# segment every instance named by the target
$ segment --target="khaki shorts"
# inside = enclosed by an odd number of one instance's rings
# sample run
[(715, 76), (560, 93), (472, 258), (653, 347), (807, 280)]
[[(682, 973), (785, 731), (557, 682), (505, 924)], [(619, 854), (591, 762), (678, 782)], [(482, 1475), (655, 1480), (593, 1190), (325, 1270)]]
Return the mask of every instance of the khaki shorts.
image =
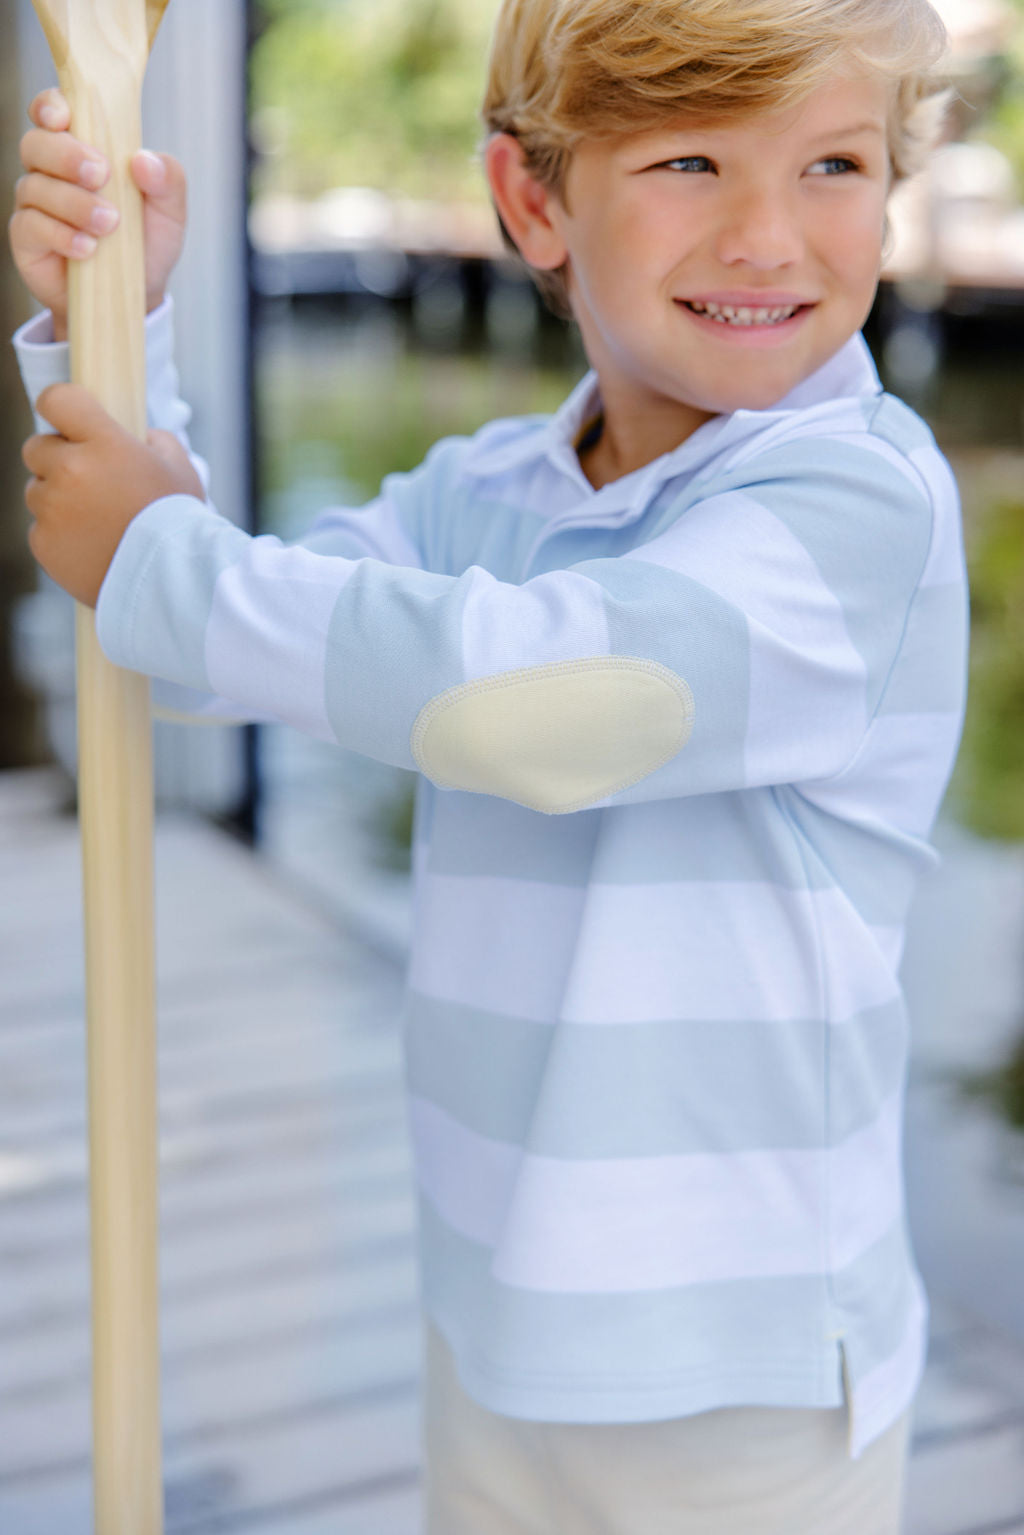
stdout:
[(852, 1462), (848, 1455), (847, 1409), (729, 1408), (658, 1423), (587, 1425), (527, 1422), (493, 1414), (468, 1397), (460, 1386), (448, 1346), (433, 1325), (427, 1323), (423, 1405), (426, 1535), (899, 1535), (911, 1414), (907, 1413)]

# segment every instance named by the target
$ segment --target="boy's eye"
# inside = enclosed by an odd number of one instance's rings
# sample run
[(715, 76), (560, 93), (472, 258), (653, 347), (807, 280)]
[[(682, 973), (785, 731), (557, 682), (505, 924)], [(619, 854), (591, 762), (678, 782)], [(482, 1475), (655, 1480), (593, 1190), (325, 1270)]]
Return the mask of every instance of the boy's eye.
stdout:
[(850, 171), (858, 171), (860, 167), (857, 163), (846, 157), (831, 157), (818, 161), (815, 165), (827, 167), (826, 175), (844, 174)]
[(691, 157), (681, 157), (662, 163), (658, 168), (662, 168), (674, 170), (680, 169), (690, 172), (695, 170), (701, 172), (709, 168), (713, 168), (711, 161), (704, 156), (695, 156)]

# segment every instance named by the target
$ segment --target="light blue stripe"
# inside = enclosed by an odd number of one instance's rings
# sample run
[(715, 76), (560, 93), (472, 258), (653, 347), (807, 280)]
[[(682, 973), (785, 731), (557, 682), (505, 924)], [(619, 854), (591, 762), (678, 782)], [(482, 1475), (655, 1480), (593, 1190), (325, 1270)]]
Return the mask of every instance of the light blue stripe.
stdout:
[(159, 677), (205, 694), (211, 691), (205, 656), (205, 638), (216, 585), (221, 573), (243, 557), (250, 541), (246, 534), (194, 498), (178, 494), (153, 503), (129, 524), (103, 586), (97, 610), (97, 633), (103, 651), (115, 664)]
[(692, 733), (682, 754), (616, 800), (621, 804), (657, 798), (659, 794), (716, 792), (724, 785), (745, 783), (745, 746), (750, 690), (750, 643), (746, 619), (738, 609), (703, 585), (674, 570), (639, 561), (580, 563), (575, 570), (598, 583), (606, 591), (605, 607), (612, 654), (654, 658), (686, 681), (694, 696), (696, 713)]
[(446, 500), (438, 501), (432, 493), (426, 517), (425, 540), (431, 559), (431, 568), (458, 576), (473, 565), (480, 566), (501, 580), (518, 583), (524, 560), (547, 519), (496, 499), (474, 498), (467, 487), (453, 487)]
[(531, 579), (539, 575), (581, 565), (588, 561), (607, 560), (620, 557), (636, 546), (637, 541), (632, 526), (625, 528), (573, 528), (547, 537), (533, 560), (527, 573)]
[(921, 588), (913, 604), (899, 658), (879, 710), (879, 714), (920, 713), (948, 713), (958, 717), (963, 707), (967, 684), (967, 651), (969, 624), (967, 595), (961, 582)]
[(415, 771), (410, 744), (411, 726), (429, 699), (462, 680), (462, 617), (471, 577), (460, 588), (450, 577), (364, 560), (356, 564), (336, 603), (328, 627), (325, 670), (326, 713), (339, 743), (378, 760)]
[(908, 457), (916, 452), (929, 449), (935, 453), (939, 452), (933, 433), (922, 418), (901, 400), (890, 394), (885, 394), (878, 398), (877, 406), (871, 414), (869, 426), (870, 431)]
[(919, 876), (933, 865), (927, 845), (912, 846), (909, 839), (896, 832), (870, 831), (820, 809), (793, 788), (783, 785), (776, 793), (800, 831), (811, 884), (822, 889), (830, 883), (844, 891), (865, 923), (882, 927), (904, 924)]
[(414, 542), (422, 550), (425, 569), (457, 576), (475, 564), (481, 566), (501, 580), (517, 580), (522, 561), (547, 518), (526, 504), (526, 498), (505, 500), (483, 488), (475, 478), (467, 482), (462, 470), (477, 448), (473, 440), (453, 436), (433, 446), (423, 466), (430, 478), (407, 477), (408, 485), (394, 475), (385, 480), (383, 490), (395, 498)]
[[(588, 885), (590, 865), (598, 838), (608, 826), (599, 810), (552, 818), (496, 797), (458, 792), (435, 793), (429, 868), (432, 873), (449, 876), (519, 879), (578, 888)], [(546, 822), (541, 836), (536, 824), (540, 819)]]
[(406, 1000), (404, 1033), (410, 1091), (438, 1105), (462, 1125), (491, 1140), (528, 1146), (538, 1155), (574, 1160), (823, 1148), (826, 1141), (826, 1100), (833, 1145), (871, 1124), (904, 1080), (908, 1035), (904, 1005), (899, 1001), (866, 1012), (836, 1028), (815, 1020), (778, 1023), (673, 1021), (594, 1026), (539, 1024), (430, 998), (410, 989)]
[(743, 492), (769, 511), (799, 540), (815, 563), (825, 583), (842, 606), (849, 638), (867, 666), (868, 714), (876, 709), (903, 631), (912, 594), (924, 570), (932, 534), (932, 512), (924, 493), (880, 455), (842, 442), (830, 441), (812, 444), (799, 442), (773, 451), (756, 462), (763, 480)]
[(833, 1281), (833, 1292), (838, 1306), (844, 1333), (843, 1341), (853, 1380), (860, 1378), (893, 1357), (902, 1344), (915, 1299), (912, 1277), (914, 1265), (905, 1223), (901, 1220), (854, 1263), (838, 1271)]
[[(504, 1286), (490, 1277), (491, 1251), (458, 1235), (440, 1218), (429, 1201), (421, 1198), (419, 1226), (425, 1310), (457, 1350), (462, 1382), (471, 1395), (497, 1413), (545, 1421), (636, 1422), (673, 1418), (729, 1405), (840, 1407), (844, 1400), (838, 1344), (827, 1336), (831, 1327), (825, 1280), (817, 1277), (744, 1280), (614, 1296), (539, 1294)], [(486, 1356), (473, 1342), (487, 1339)]]
[[(770, 789), (753, 789), (609, 809), (590, 877), (605, 884), (637, 884), (709, 882), (769, 883), (791, 890), (813, 888), (790, 827), (778, 816)], [(833, 880), (825, 873), (816, 888), (830, 888)]]
[(707, 881), (774, 883), (788, 889), (833, 888), (833, 878), (819, 862), (806, 869), (791, 828), (779, 818), (769, 790), (751, 790), (609, 808), (554, 819), (542, 838), (536, 837), (536, 812), (487, 796), (444, 794), (437, 800), (434, 843), (428, 865), (433, 873), (464, 877), (502, 876), (581, 889), (593, 880), (610, 885), (702, 882)]

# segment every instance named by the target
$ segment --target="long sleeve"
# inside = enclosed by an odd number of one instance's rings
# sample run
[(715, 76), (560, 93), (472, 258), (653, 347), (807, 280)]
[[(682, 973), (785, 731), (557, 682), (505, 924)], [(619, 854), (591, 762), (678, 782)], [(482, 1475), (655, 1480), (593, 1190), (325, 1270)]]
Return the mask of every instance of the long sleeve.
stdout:
[[(145, 318), (148, 427), (173, 433), (185, 448), (209, 497), (211, 478), (207, 461), (193, 450), (188, 433), (193, 411), (181, 395), (179, 374), (174, 359), (174, 301), (170, 296)], [(322, 552), (356, 557), (363, 554), (402, 564), (418, 564), (419, 554), (386, 495), (363, 510), (328, 509), (319, 517), (307, 535), (310, 546)], [(46, 387), (70, 380), (70, 349), (67, 342), (54, 342), (52, 316), (47, 310), (22, 326), (12, 340), (37, 431), (46, 434), (54, 430), (35, 410), (35, 402)], [(269, 722), (278, 717), (262, 708), (241, 709), (237, 701), (155, 674), (154, 713), (160, 718), (184, 723)], [(219, 518), (225, 531), (233, 525)]]
[[(148, 508), (129, 529), (100, 598), (98, 631), (106, 652), (118, 663), (209, 691), (376, 759), (425, 772), (438, 786), (496, 795), (550, 814), (643, 800), (834, 777), (853, 760), (879, 707), (905, 634), (932, 543), (933, 509), (927, 484), (912, 466), (867, 432), (844, 440), (805, 439), (762, 453), (734, 473), (732, 484), (687, 507), (664, 532), (622, 557), (592, 559), (513, 585), (474, 564), (457, 576), (323, 551), (317, 540), (287, 548), (274, 538), (249, 538), (189, 497), (171, 497)], [(415, 475), (391, 477), (372, 520), (405, 530), (414, 545), (417, 520), (434, 518), (456, 451), (443, 444)]]
[[(147, 381), (147, 420), (150, 428), (172, 432), (187, 450), (206, 492), (210, 489), (210, 474), (207, 462), (193, 450), (187, 430), (192, 418), (191, 407), (181, 398), (179, 376), (174, 361), (173, 300), (169, 295), (159, 307), (146, 316), (145, 326)], [(54, 342), (52, 314), (47, 310), (19, 328), (12, 339), (27, 396), (32, 405), (36, 431), (45, 434), (54, 430), (35, 410), (35, 402), (46, 387), (70, 380), (70, 348), (68, 342)]]

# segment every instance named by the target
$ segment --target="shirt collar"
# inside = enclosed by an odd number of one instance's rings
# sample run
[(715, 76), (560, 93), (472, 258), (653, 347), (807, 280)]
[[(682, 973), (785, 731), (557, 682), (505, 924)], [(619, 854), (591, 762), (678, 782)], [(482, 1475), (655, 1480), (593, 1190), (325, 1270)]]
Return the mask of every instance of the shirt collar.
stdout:
[[(742, 410), (712, 418), (676, 449), (618, 482), (624, 486), (640, 477), (664, 480), (703, 457), (712, 444), (734, 426), (750, 430), (777, 424), (784, 416), (838, 400), (881, 395), (883, 389), (872, 355), (862, 334), (856, 334), (820, 368), (768, 410)], [(589, 487), (577, 458), (576, 443), (602, 407), (597, 374), (592, 370), (583, 377), (553, 416), (524, 420), (522, 433), (493, 446), (483, 443), (478, 450), (470, 453), (465, 469), (481, 476), (504, 472), (545, 457), (555, 467)]]

